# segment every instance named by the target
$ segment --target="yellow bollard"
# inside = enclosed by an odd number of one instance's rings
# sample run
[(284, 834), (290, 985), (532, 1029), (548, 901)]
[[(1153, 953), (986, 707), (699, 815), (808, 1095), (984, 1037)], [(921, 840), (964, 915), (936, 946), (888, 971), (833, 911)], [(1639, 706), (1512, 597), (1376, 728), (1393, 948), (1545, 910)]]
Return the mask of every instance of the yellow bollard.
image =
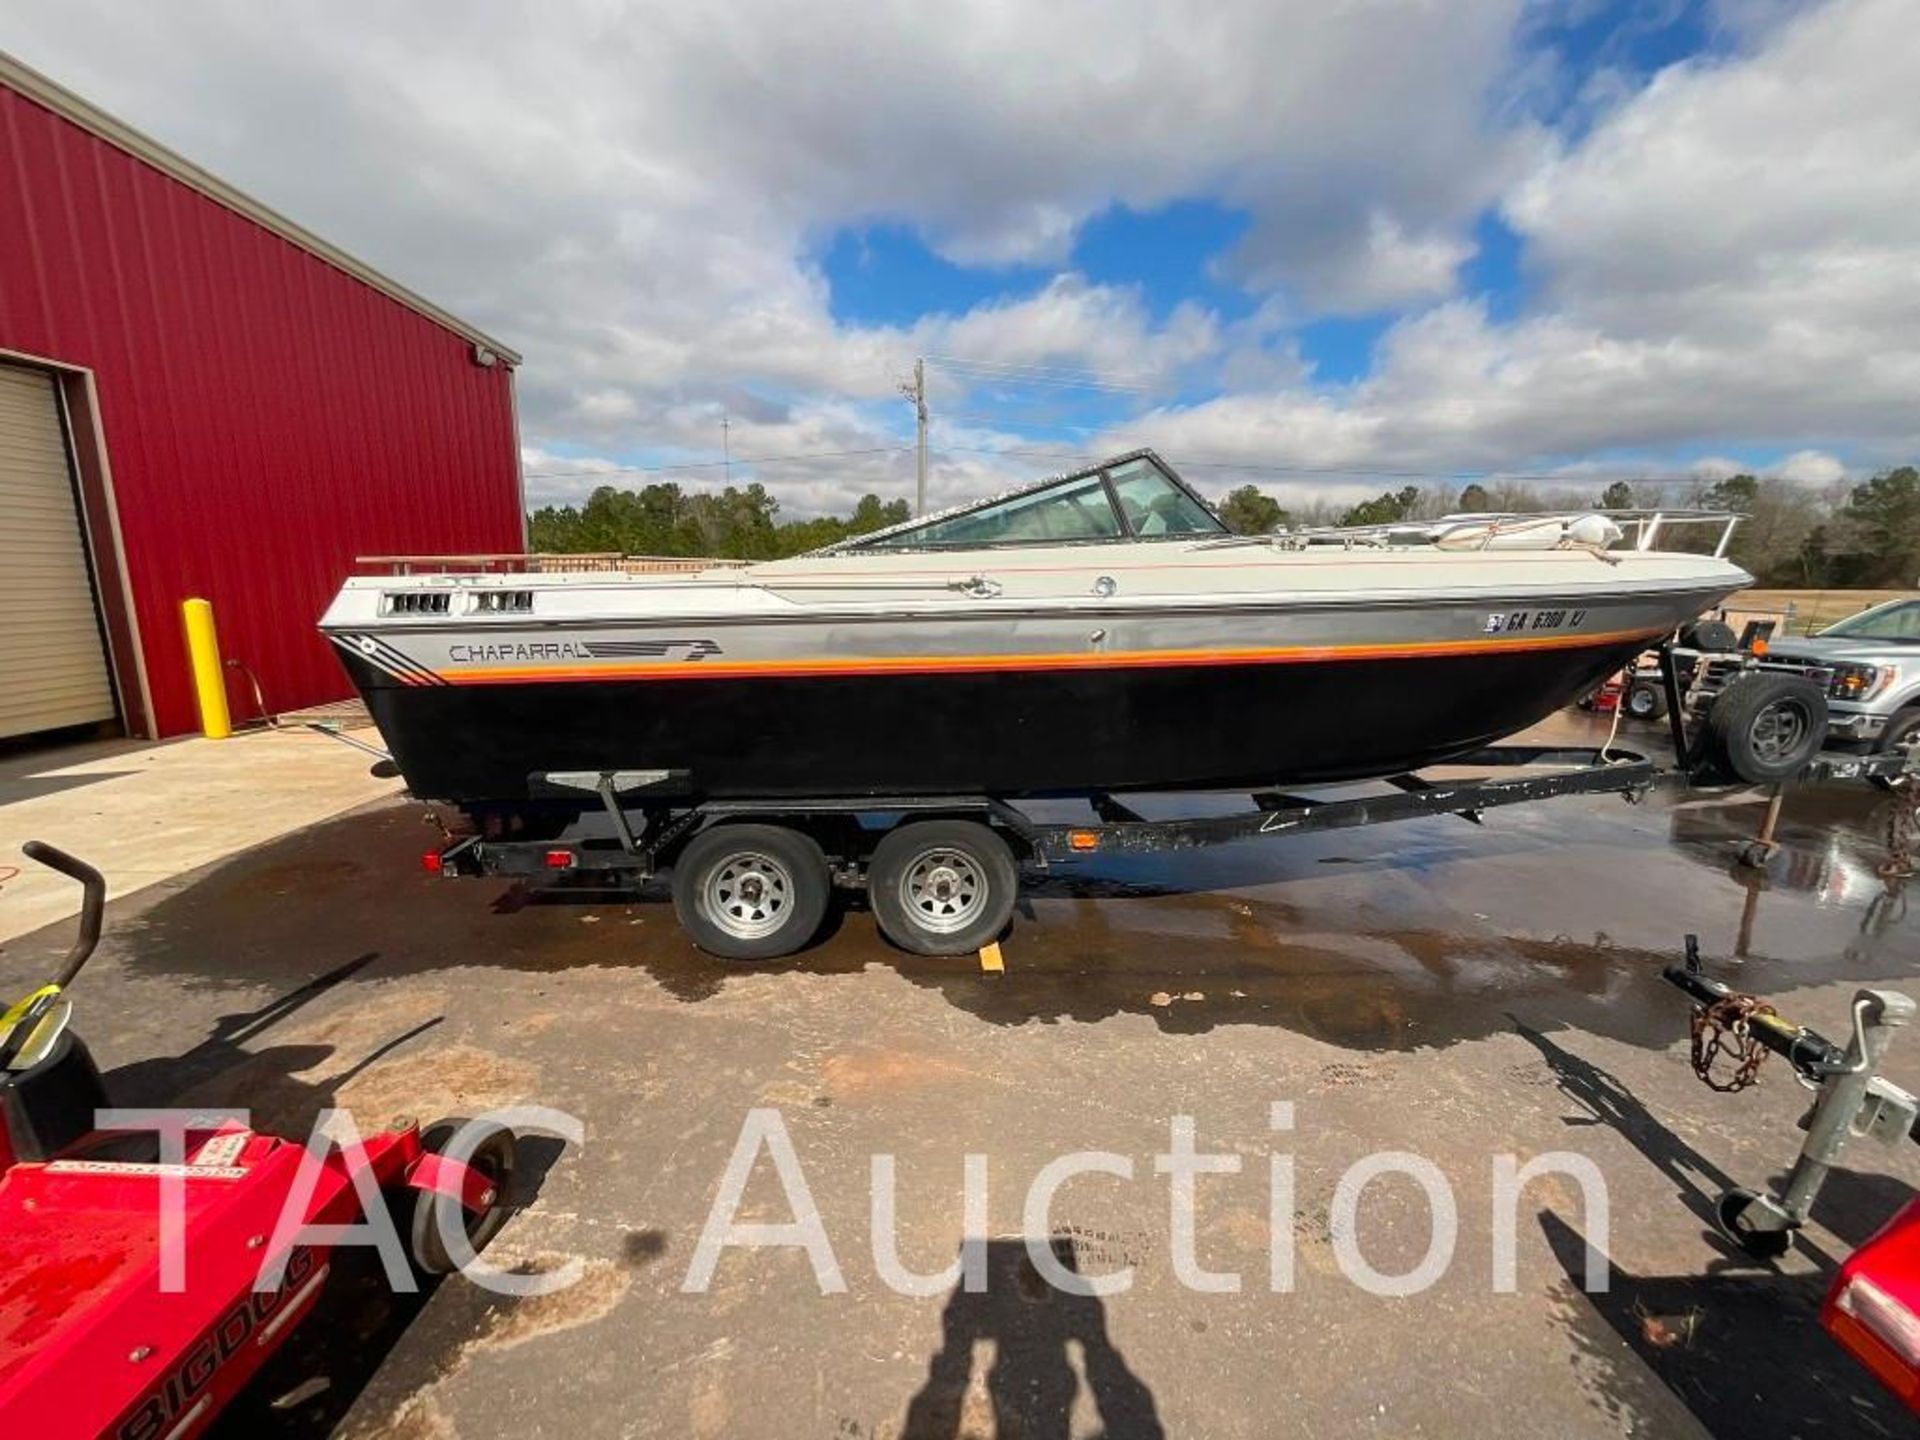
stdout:
[(202, 733), (209, 739), (227, 738), (232, 732), (224, 675), (211, 605), (206, 599), (192, 598), (183, 602), (182, 608), (189, 658)]

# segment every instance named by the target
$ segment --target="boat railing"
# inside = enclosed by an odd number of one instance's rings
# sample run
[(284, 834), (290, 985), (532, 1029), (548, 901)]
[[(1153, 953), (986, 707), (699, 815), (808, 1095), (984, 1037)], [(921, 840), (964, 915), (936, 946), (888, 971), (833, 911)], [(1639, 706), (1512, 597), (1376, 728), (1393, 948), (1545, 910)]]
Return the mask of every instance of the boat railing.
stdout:
[[(1618, 526), (1625, 548), (1643, 552), (1654, 550), (1664, 531), (1691, 526), (1719, 532), (1712, 536), (1712, 555), (1724, 558), (1737, 526), (1746, 517), (1733, 512), (1679, 508), (1614, 508), (1592, 507), (1524, 512), (1468, 512), (1447, 515), (1434, 520), (1404, 520), (1363, 525), (1294, 527), (1256, 536), (1239, 536), (1209, 544), (1273, 543), (1288, 548), (1340, 545), (1349, 547), (1436, 543), (1444, 536), (1450, 549), (1495, 548), (1500, 540), (1557, 525), (1568, 526), (1588, 517), (1602, 517)], [(1574, 546), (1583, 544), (1575, 534), (1556, 543)]]
[(1679, 527), (1694, 526), (1711, 531), (1714, 526), (1720, 529), (1711, 553), (1717, 558), (1724, 558), (1737, 526), (1746, 516), (1735, 512), (1693, 509), (1651, 508), (1653, 509), (1601, 510), (1590, 512), (1603, 515), (1619, 524), (1633, 542), (1631, 548), (1642, 551), (1654, 550), (1662, 530), (1670, 526)]
[(615, 552), (517, 552), (513, 553), (434, 555), (377, 555), (356, 557), (355, 566), (392, 575), (605, 573), (612, 574), (687, 573), (744, 566), (748, 561), (706, 557), (631, 555)]

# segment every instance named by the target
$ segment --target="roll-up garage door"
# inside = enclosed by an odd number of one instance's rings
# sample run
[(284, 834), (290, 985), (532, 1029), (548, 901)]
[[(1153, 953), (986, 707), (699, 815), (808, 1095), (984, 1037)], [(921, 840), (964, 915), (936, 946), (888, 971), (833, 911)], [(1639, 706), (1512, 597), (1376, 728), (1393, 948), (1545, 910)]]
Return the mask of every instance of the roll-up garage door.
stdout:
[(51, 377), (36, 371), (0, 365), (0, 738), (111, 719), (116, 713), (57, 395)]

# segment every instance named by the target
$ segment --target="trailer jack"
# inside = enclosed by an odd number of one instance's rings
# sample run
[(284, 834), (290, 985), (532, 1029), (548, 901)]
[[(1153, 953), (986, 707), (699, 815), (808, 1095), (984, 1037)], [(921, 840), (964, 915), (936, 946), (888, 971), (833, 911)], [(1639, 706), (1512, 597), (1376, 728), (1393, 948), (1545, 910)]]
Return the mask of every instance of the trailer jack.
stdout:
[[(1878, 1073), (1895, 1032), (1913, 1019), (1917, 1004), (1905, 993), (1868, 989), (1858, 991), (1851, 1006), (1852, 1033), (1844, 1049), (1809, 1029), (1786, 1020), (1757, 997), (1742, 995), (1702, 972), (1696, 935), (1686, 936), (1686, 963), (1666, 967), (1663, 978), (1693, 998), (1695, 1071), (1715, 1090), (1734, 1091), (1756, 1082), (1760, 1063), (1772, 1053), (1789, 1063), (1796, 1079), (1815, 1093), (1813, 1107), (1801, 1124), (1807, 1136), (1779, 1194), (1743, 1187), (1727, 1189), (1715, 1202), (1716, 1222), (1729, 1239), (1754, 1258), (1775, 1259), (1786, 1253), (1850, 1140), (1868, 1137), (1892, 1146), (1914, 1139), (1920, 1101)], [(1722, 1079), (1713, 1069), (1722, 1054), (1733, 1060), (1732, 1076)]]

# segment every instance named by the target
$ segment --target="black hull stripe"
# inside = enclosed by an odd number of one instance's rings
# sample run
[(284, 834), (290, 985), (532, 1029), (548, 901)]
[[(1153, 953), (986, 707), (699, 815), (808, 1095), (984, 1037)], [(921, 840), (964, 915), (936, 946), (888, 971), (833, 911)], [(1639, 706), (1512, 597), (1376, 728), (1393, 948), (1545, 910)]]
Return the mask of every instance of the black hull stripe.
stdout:
[(820, 795), (992, 793), (1008, 795), (1321, 782), (1375, 776), (1444, 760), (1520, 730), (1569, 702), (1640, 650), (1637, 638), (1608, 646), (1348, 661), (1340, 664), (714, 679), (695, 686), (639, 681), (422, 687), (401, 684), (349, 651), (349, 665), (414, 794), (472, 805), (528, 806), (535, 771), (659, 768), (689, 774), (686, 794), (718, 798)]

